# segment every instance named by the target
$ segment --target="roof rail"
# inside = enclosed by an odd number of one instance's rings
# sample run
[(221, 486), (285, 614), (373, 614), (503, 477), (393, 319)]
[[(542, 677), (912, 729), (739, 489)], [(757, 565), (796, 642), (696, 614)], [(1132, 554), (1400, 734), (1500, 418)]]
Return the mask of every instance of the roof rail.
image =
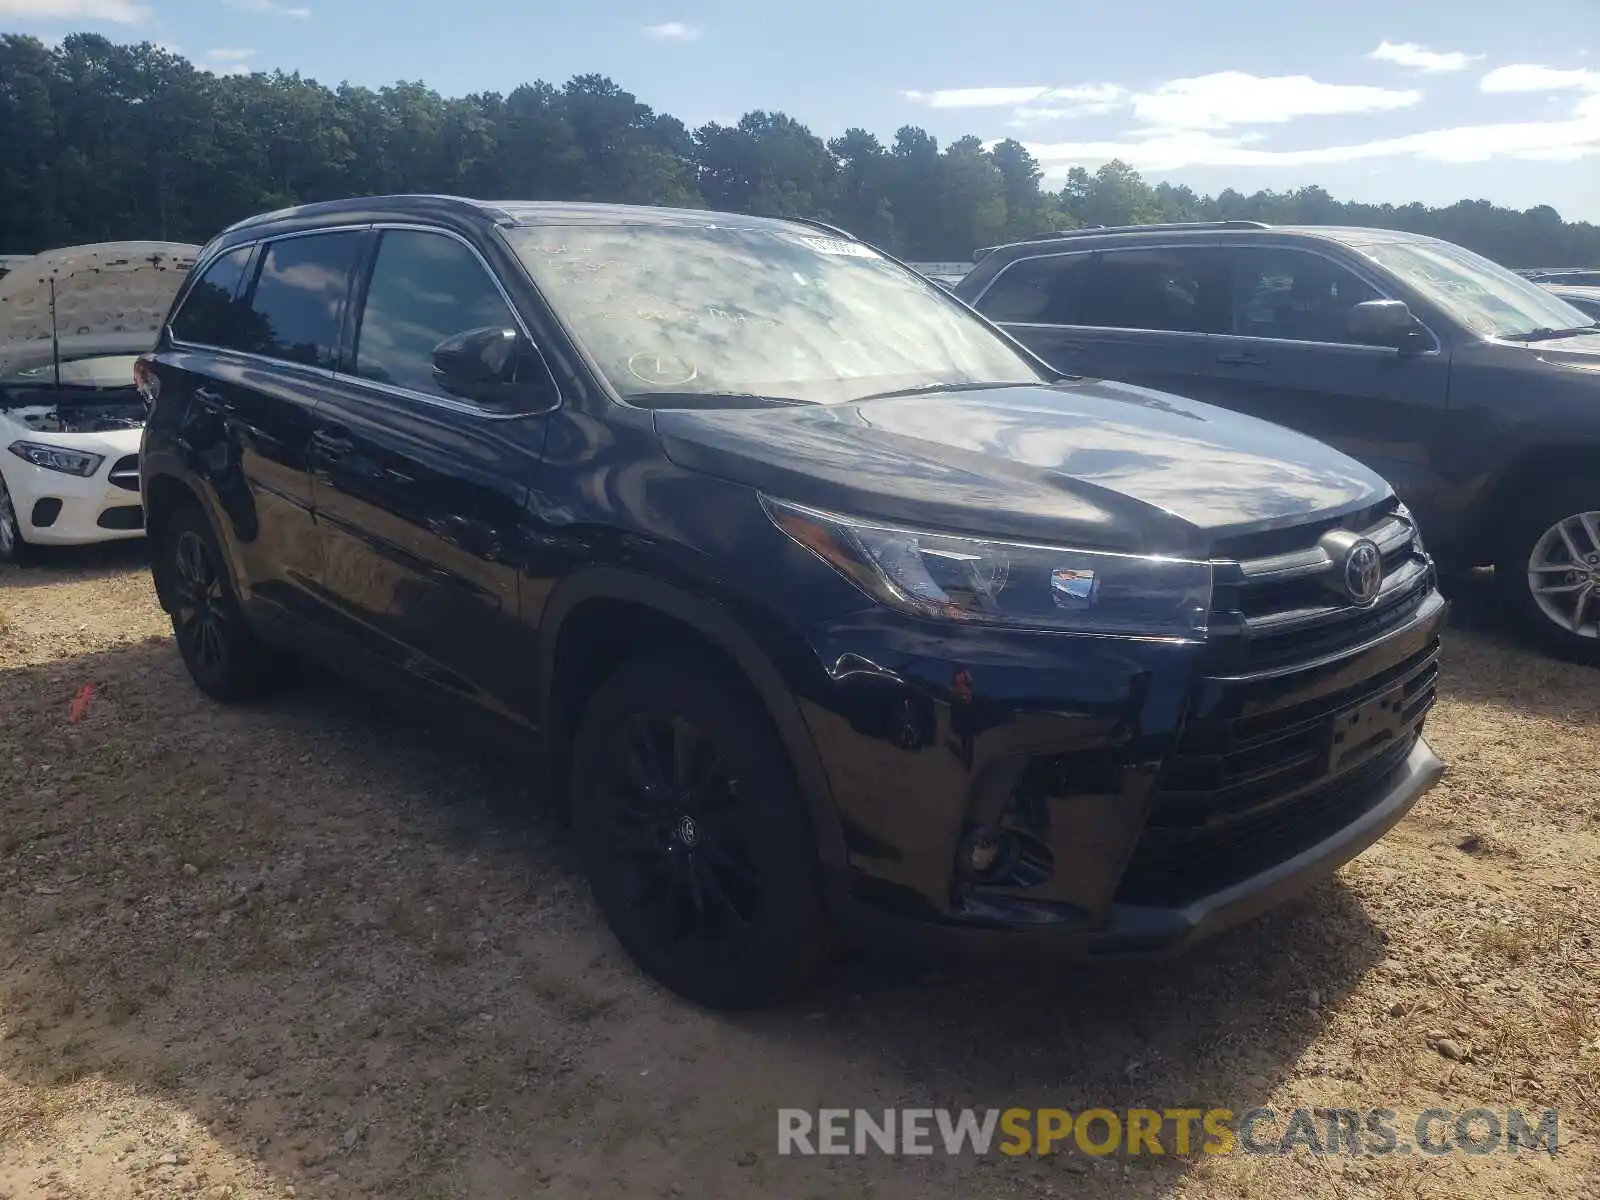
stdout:
[(835, 225), (813, 218), (793, 216), (780, 219), (800, 224), (806, 225), (849, 241), (862, 241), (857, 236)]
[(1210, 230), (1261, 229), (1272, 228), (1266, 223), (1252, 220), (1231, 219), (1214, 221), (1176, 222), (1112, 226), (1098, 226), (1061, 230), (1016, 242), (980, 248), (974, 252), (974, 261), (978, 261), (995, 251), (1013, 245), (1026, 245), (1046, 243), (1082, 237), (1124, 233), (1200, 231)]

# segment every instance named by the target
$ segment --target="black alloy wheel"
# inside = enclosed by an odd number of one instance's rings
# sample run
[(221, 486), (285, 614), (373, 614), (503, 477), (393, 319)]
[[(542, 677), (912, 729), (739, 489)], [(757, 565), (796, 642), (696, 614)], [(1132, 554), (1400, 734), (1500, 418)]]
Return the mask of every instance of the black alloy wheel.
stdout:
[(163, 595), (181, 657), (196, 685), (212, 698), (229, 701), (259, 695), (278, 677), (265, 648), (248, 629), (217, 543), (204, 515), (191, 504), (170, 517), (162, 539), (159, 564)]
[(573, 747), (573, 823), (595, 898), (619, 940), (644, 969), (674, 991), (711, 1008), (745, 1008), (776, 1002), (806, 983), (825, 956), (825, 928), (812, 830), (785, 752), (753, 698), (693, 660), (676, 656), (624, 666), (603, 683), (589, 703)]

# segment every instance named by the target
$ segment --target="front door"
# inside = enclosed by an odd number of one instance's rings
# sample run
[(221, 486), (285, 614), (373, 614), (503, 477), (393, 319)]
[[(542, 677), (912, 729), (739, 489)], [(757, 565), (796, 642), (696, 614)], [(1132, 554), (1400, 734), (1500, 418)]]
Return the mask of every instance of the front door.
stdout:
[(516, 637), (517, 571), (524, 498), (537, 467), (547, 421), (541, 415), (487, 410), (452, 397), (434, 382), (432, 351), (442, 340), (471, 329), (521, 327), (482, 260), (467, 244), (443, 232), (409, 229), (380, 229), (359, 296), (344, 365), (332, 394), (318, 407), (311, 451), (313, 485), (325, 549), (324, 590), (371, 652), (414, 679), (466, 696), (505, 716), (524, 719), (535, 665), (505, 653)]
[(1416, 353), (1358, 343), (1348, 332), (1349, 311), (1356, 303), (1386, 298), (1378, 287), (1346, 265), (1313, 251), (1284, 247), (1239, 247), (1226, 250), (1232, 278), (1229, 332), (1211, 337), (1205, 379), (1197, 390), (1200, 398), (1290, 427), (1339, 448), (1385, 477), (1426, 526), (1435, 488), (1435, 467), (1427, 448), (1438, 441), (1446, 419), (1450, 360), (1440, 347)]

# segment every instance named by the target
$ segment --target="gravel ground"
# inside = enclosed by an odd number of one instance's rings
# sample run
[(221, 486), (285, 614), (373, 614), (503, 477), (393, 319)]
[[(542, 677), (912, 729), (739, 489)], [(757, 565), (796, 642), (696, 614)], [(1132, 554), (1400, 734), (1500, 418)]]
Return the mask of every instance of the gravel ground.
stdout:
[[(1472, 625), (1473, 596), (1462, 596), (1430, 737), (1452, 771), (1392, 835), (1306, 898), (1165, 967), (978, 971), (850, 961), (794, 1008), (729, 1019), (692, 1010), (640, 979), (603, 930), (573, 865), (570, 841), (541, 817), (519, 778), (332, 685), (309, 683), (265, 705), (228, 710), (204, 700), (186, 680), (136, 546), (63, 555), (0, 580), (0, 1197), (477, 1197), (550, 1196), (1021, 1197), (1572, 1197), (1600, 1195), (1595, 1136), (1600, 1130), (1600, 744), (1600, 672), (1544, 660)], [(1311, 1106), (1559, 1109), (1562, 1153), (1424, 1157), (902, 1158), (786, 1158), (776, 1155), (777, 1108), (920, 1106)], [(96, 688), (76, 723), (68, 714), (84, 683)]]

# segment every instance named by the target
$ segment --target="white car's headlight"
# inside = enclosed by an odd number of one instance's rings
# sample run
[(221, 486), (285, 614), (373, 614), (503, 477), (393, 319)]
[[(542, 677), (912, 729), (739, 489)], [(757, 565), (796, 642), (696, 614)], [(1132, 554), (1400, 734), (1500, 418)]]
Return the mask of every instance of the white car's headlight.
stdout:
[(1205, 636), (1212, 591), (1212, 569), (1209, 562), (1084, 550), (908, 529), (839, 515), (762, 496), (769, 517), (792, 538), (885, 605), (921, 617), (1037, 629), (1127, 636), (1194, 639)]
[(37, 467), (83, 477), (91, 477), (104, 460), (104, 456), (40, 443), (25, 441), (15, 441), (8, 448), (11, 453)]

